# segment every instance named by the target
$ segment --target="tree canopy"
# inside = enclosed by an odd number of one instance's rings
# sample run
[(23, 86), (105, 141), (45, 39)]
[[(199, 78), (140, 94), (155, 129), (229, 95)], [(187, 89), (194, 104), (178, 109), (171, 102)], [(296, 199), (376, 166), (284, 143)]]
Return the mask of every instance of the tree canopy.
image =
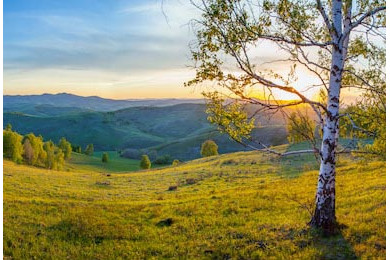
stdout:
[(201, 152), (202, 157), (207, 157), (211, 156), (218, 155), (218, 145), (212, 140), (207, 140), (202, 144), (200, 154)]
[(141, 158), (140, 165), (141, 169), (147, 169), (151, 168), (151, 163), (149, 158), (148, 155), (142, 155)]

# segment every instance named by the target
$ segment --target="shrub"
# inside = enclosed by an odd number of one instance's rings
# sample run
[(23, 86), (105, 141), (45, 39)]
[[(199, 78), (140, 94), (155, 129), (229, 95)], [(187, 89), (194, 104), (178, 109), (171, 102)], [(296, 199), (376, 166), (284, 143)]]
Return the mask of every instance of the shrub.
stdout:
[(102, 154), (102, 162), (104, 163), (108, 163), (109, 159), (108, 152), (107, 154), (106, 152)]
[(58, 147), (63, 151), (64, 155), (64, 159), (70, 159), (71, 155), (72, 149), (71, 143), (67, 141), (65, 137), (62, 137), (59, 142)]
[(187, 185), (191, 185), (196, 183), (196, 180), (193, 178), (188, 178), (190, 179), (186, 179), (186, 183)]
[(148, 155), (142, 155), (141, 159), (140, 166), (142, 169), (149, 169), (151, 167), (151, 163), (149, 158)]
[(201, 147), (201, 153), (202, 157), (206, 157), (211, 156), (218, 155), (218, 148), (217, 144), (213, 141), (212, 140), (208, 140), (204, 142)]
[(180, 164), (180, 161), (177, 159), (176, 159), (172, 162), (172, 166), (176, 166)]
[(156, 160), (157, 156), (157, 151), (153, 150), (139, 149), (129, 148), (124, 150), (123, 150), (120, 156), (123, 157), (131, 159), (139, 159), (143, 154), (148, 155), (149, 159), (153, 161)]
[(153, 162), (156, 164), (170, 164), (172, 161), (172, 159), (170, 155), (164, 155), (159, 157)]
[(177, 190), (177, 186), (169, 186), (168, 191), (172, 191)]
[(71, 145), (72, 151), (78, 153), (82, 153), (82, 151), (81, 146), (77, 145)]
[(92, 155), (94, 151), (94, 147), (93, 144), (88, 144), (85, 150), (85, 154), (88, 155)]

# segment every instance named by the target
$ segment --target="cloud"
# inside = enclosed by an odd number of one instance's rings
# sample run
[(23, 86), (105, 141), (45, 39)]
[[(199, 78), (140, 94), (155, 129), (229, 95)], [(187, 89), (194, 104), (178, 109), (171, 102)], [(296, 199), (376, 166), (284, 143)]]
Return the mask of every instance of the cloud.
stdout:
[(151, 12), (161, 11), (162, 5), (158, 5), (157, 3), (142, 3), (144, 4), (134, 5), (130, 5), (122, 8), (118, 10), (118, 13), (127, 14), (129, 14)]

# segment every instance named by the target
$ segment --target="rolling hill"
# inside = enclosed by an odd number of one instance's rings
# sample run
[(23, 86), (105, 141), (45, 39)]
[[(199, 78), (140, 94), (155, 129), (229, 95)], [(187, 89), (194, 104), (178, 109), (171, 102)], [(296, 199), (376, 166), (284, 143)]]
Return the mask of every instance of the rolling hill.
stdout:
[(3, 101), (4, 111), (11, 112), (21, 112), (35, 115), (36, 112), (40, 113), (39, 108), (37, 112), (36, 106), (43, 105), (49, 105), (57, 107), (72, 108), (77, 108), (85, 110), (102, 111), (113, 111), (129, 107), (144, 106), (168, 106), (185, 103), (190, 103), (201, 104), (205, 102), (201, 99), (140, 99), (118, 100), (103, 98), (96, 96), (89, 96), (87, 97), (79, 96), (67, 93), (60, 93), (58, 94), (26, 95), (3, 95)]
[[(31, 102), (29, 103), (12, 103), (10, 97), (4, 96), (4, 125), (10, 123), (17, 132), (24, 134), (32, 132), (38, 135), (42, 135), (46, 140), (52, 140), (56, 142), (62, 137), (66, 137), (71, 143), (85, 147), (88, 143), (93, 143), (96, 151), (108, 151), (132, 149), (144, 149), (157, 151), (158, 155), (169, 155), (180, 160), (188, 160), (198, 158), (201, 144), (208, 139), (214, 139), (219, 146), (219, 152), (223, 153), (246, 150), (246, 148), (234, 142), (226, 135), (220, 133), (208, 122), (204, 104), (184, 103), (172, 105), (166, 100), (155, 101), (154, 106), (132, 106), (113, 111), (95, 111), (90, 104), (95, 102), (96, 97), (79, 97), (67, 94), (45, 95), (39, 96), (18, 96), (18, 102)], [(287, 142), (284, 122), (280, 114), (274, 115), (270, 120), (266, 115), (262, 114), (257, 116), (258, 127), (254, 130), (253, 135), (259, 137), (262, 142), (269, 145), (279, 145)], [(60, 101), (62, 96), (72, 99), (74, 101)], [(116, 100), (104, 101), (109, 102), (112, 110)], [(78, 101), (78, 105), (72, 102)]]

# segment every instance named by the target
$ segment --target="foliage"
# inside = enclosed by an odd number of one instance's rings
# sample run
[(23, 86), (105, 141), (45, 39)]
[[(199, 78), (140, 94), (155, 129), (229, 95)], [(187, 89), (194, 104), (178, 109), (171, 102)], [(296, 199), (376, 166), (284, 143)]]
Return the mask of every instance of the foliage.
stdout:
[[(191, 46), (191, 51), (196, 70), (196, 76), (184, 85), (194, 86), (204, 83), (214, 86), (216, 90), (204, 94), (209, 101), (208, 113), (210, 121), (218, 126), (220, 130), (229, 134), (235, 140), (241, 142), (241, 138), (248, 138), (252, 128), (244, 115), (245, 111), (238, 108), (246, 104), (257, 105), (260, 111), (276, 111), (291, 107), (296, 107), (302, 104), (308, 104), (318, 116), (318, 123), (322, 122), (329, 114), (327, 105), (328, 101), (338, 108), (341, 100), (340, 96), (328, 98), (330, 75), (334, 74), (332, 62), (339, 62), (332, 59), (332, 51), (339, 49), (335, 47), (335, 39), (342, 36), (336, 30), (336, 22), (332, 20), (338, 18), (331, 13), (340, 5), (342, 10), (341, 21), (345, 27), (342, 31), (346, 51), (342, 56), (340, 78), (335, 83), (341, 82), (341, 88), (352, 88), (364, 91), (363, 99), (371, 99), (367, 96), (375, 94), (385, 95), (384, 82), (386, 74), (384, 70), (386, 64), (384, 43), (385, 37), (385, 1), (341, 1), (337, 2), (317, 1), (312, 2), (302, 1), (261, 1), (257, 3), (249, 1), (228, 1), (211, 0), (207, 1), (194, 1), (193, 5), (200, 11), (201, 17), (193, 22), (193, 26), (196, 33), (196, 41)], [(259, 63), (257, 50), (271, 46), (281, 51), (282, 59), (290, 69), (288, 73), (279, 73), (269, 67), (264, 69)], [(320, 86), (311, 83), (298, 89), (291, 86), (297, 79), (297, 69), (300, 67), (319, 79)], [(318, 87), (324, 96), (320, 102), (309, 99), (300, 89)], [(278, 91), (291, 95), (289, 101), (281, 102), (277, 97)], [(354, 32), (363, 27), (367, 35)], [(238, 70), (232, 72), (231, 63), (237, 66)], [(383, 139), (374, 145), (383, 147)], [(307, 127), (312, 128), (311, 123), (302, 121)], [(282, 61), (275, 59), (267, 63)], [(296, 130), (293, 139), (297, 139)], [(351, 24), (346, 23), (350, 17)]]
[(70, 159), (72, 151), (72, 147), (70, 142), (67, 141), (65, 137), (62, 137), (59, 142), (58, 147), (63, 151), (64, 155), (64, 159), (66, 160)]
[(300, 113), (302, 112), (298, 110), (295, 112), (291, 113), (288, 117), (287, 128), (288, 134), (288, 139), (290, 143), (299, 143), (304, 141), (308, 141), (314, 145), (315, 147), (316, 141), (316, 133), (315, 135), (316, 126), (313, 120), (311, 120), (307, 114)]
[(12, 131), (10, 126), (7, 130), (3, 130), (3, 154), (5, 158), (9, 158), (13, 161), (16, 162), (21, 163), (23, 151), (22, 140), (23, 137), (16, 132)]
[(164, 156), (160, 156), (156, 158), (158, 159), (154, 160), (154, 164), (162, 164), (160, 165), (168, 164), (172, 163), (172, 159), (173, 160), (171, 156), (169, 155), (162, 155)]
[(27, 137), (23, 143), (23, 151), (24, 149), (23, 156), (24, 160), (26, 163), (31, 165), (34, 155), (34, 151), (30, 142), (28, 138)]
[(45, 164), (45, 167), (49, 169), (54, 169), (56, 165), (55, 159), (56, 161), (55, 154), (55, 146), (53, 142), (52, 141), (48, 141), (44, 143), (44, 150), (46, 151), (47, 157)]
[(360, 144), (359, 147), (361, 151), (369, 153), (378, 156), (383, 159), (386, 159), (386, 86), (385, 82), (379, 83), (378, 90), (364, 93), (359, 101), (342, 111), (344, 115), (340, 120), (340, 136), (351, 138), (356, 142), (358, 138), (373, 138), (374, 142), (371, 144)]
[(94, 148), (93, 144), (89, 144), (86, 146), (85, 153), (85, 154), (90, 156), (93, 155), (94, 149)]
[(254, 119), (248, 119), (247, 112), (243, 108), (241, 104), (237, 102), (233, 102), (225, 104), (227, 101), (221, 98), (217, 92), (212, 93), (203, 93), (208, 99), (206, 113), (208, 113), (208, 120), (212, 123), (217, 125), (219, 130), (228, 134), (233, 140), (241, 142), (242, 138), (249, 138), (251, 132), (254, 127)]
[(72, 145), (71, 148), (72, 146), (72, 151), (78, 153), (82, 153), (82, 150), (80, 145)]
[(58, 170), (62, 170), (64, 166), (65, 162), (65, 155), (62, 150), (63, 149), (57, 148), (55, 154), (55, 160), (54, 169)]
[(140, 164), (141, 169), (150, 169), (151, 167), (151, 163), (149, 158), (148, 155), (142, 155), (141, 159)]
[(211, 156), (218, 155), (218, 145), (212, 140), (208, 140), (204, 142), (201, 147), (201, 152), (202, 157), (207, 157)]
[(30, 143), (32, 148), (33, 154), (31, 161), (31, 164), (35, 166), (43, 166), (45, 163), (47, 157), (47, 153), (44, 149), (43, 145), (44, 145), (42, 136), (36, 136), (32, 133), (25, 135), (24, 139), (28, 139), (29, 143)]
[(109, 159), (108, 152), (107, 154), (106, 152), (102, 154), (102, 162), (104, 163), (108, 163)]
[(47, 158), (45, 162), (45, 167), (49, 169), (52, 169), (59, 170), (63, 169), (65, 162), (65, 155), (61, 149), (55, 146), (55, 145), (52, 141), (49, 141), (45, 142), (43, 147), (46, 152), (47, 156)]
[(174, 161), (173, 159), (172, 166), (174, 166), (174, 167), (179, 165), (180, 163), (181, 162), (177, 159), (175, 159)]
[[(21, 163), (23, 159), (26, 164), (53, 169), (60, 170), (64, 167), (66, 155), (61, 148), (55, 146), (55, 144), (51, 141), (43, 142), (43, 136), (36, 136), (32, 133), (25, 135), (24, 138), (16, 132), (9, 130), (3, 130), (3, 141), (4, 157), (9, 158), (15, 162)], [(67, 153), (71, 152), (71, 145), (65, 138), (61, 138), (60, 145), (65, 148)], [(10, 125), (7, 129), (11, 129)]]

